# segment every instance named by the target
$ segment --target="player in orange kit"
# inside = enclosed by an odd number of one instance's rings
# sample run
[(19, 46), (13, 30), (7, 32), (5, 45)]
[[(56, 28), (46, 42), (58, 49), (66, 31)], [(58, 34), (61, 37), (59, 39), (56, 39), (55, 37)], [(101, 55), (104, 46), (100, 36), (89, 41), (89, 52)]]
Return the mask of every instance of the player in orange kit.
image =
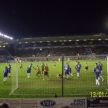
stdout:
[(36, 76), (41, 76), (41, 71), (39, 66), (37, 65), (35, 69), (36, 71)]
[(49, 68), (47, 64), (46, 64), (44, 68), (44, 76), (47, 76), (49, 79)]

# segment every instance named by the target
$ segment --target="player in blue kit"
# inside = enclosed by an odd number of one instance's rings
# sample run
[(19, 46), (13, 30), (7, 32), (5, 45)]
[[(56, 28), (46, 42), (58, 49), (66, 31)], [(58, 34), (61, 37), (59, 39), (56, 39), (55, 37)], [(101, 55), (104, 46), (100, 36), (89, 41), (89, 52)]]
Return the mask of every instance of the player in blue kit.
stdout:
[(68, 66), (67, 62), (64, 66), (64, 77), (67, 77), (67, 74), (69, 73)]
[(102, 76), (102, 72), (103, 66), (101, 62), (100, 62), (97, 64), (100, 71), (100, 75), (99, 80), (100, 78), (103, 82), (104, 80)]
[[(70, 75), (71, 77), (72, 75), (72, 70), (69, 64), (67, 62), (64, 66), (64, 73), (63, 77), (68, 79)], [(62, 78), (62, 74), (58, 74), (57, 76), (57, 80), (59, 78)]]
[(64, 66), (64, 73), (66, 78), (68, 78), (71, 74), (72, 76), (72, 71), (70, 66), (67, 62)]
[(9, 63), (8, 68), (8, 72), (10, 78), (11, 75), (11, 65)]
[(27, 78), (30, 78), (31, 71), (32, 65), (31, 63), (27, 68)]
[(97, 63), (96, 64), (95, 68), (94, 66), (94, 71), (96, 82), (96, 86), (99, 86), (100, 85), (99, 78), (100, 74), (100, 70)]
[(77, 73), (77, 77), (81, 76), (80, 75), (81, 66), (80, 62), (77, 62), (76, 66), (75, 66)]
[(6, 65), (3, 72), (3, 81), (5, 82), (7, 80), (8, 74), (8, 67)]

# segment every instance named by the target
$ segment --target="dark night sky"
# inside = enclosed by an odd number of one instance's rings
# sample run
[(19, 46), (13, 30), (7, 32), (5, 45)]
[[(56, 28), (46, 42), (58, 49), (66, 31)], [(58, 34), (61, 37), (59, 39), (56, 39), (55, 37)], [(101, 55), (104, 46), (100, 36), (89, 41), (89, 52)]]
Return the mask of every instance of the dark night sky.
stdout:
[(84, 34), (90, 34), (103, 32), (104, 33), (108, 33), (108, 4), (107, 0), (97, 1), (93, 0), (76, 0), (72, 2), (72, 0), (71, 1), (71, 2), (67, 0), (60, 0), (62, 1), (56, 0), (40, 0), (36, 2), (36, 0), (32, 1), (33, 0), (27, 1), (22, 0), (16, 1), (17, 0), (11, 1), (12, 0), (8, 0), (6, 1), (0, 1), (0, 31), (7, 34), (18, 38), (22, 37), (37, 36), (64, 35)]

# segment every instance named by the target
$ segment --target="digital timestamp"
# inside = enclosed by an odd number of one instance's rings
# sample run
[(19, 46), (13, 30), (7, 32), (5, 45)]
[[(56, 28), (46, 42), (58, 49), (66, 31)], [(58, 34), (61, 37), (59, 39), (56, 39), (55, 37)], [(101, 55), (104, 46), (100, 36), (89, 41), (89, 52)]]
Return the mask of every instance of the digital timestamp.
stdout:
[(102, 91), (93, 91), (91, 92), (90, 93), (90, 97), (98, 97), (96, 98), (101, 97), (108, 97), (108, 92)]

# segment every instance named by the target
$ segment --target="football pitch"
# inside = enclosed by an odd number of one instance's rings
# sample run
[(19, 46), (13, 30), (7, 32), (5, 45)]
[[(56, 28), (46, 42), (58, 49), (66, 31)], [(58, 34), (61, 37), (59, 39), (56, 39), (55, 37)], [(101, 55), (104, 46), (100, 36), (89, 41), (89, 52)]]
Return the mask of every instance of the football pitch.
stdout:
[[(77, 60), (72, 60), (74, 61), (65, 61), (64, 63), (68, 62), (71, 68), (72, 68), (72, 72), (73, 76), (71, 76), (67, 79), (64, 79), (63, 82), (63, 86), (62, 84), (62, 80), (61, 78), (57, 78), (57, 74), (61, 74), (62, 72), (62, 62), (60, 61), (48, 61), (30, 62), (22, 62), (23, 67), (20, 70), (20, 64), (22, 63), (11, 63), (12, 68), (10, 78), (8, 75), (8, 78), (6, 82), (3, 82), (3, 71), (4, 67), (8, 64), (4, 63), (1, 63), (0, 66), (0, 98), (27, 98), (46, 97), (56, 97), (54, 96), (62, 97), (62, 92), (64, 97), (88, 97), (86, 96), (91, 97), (91, 93), (94, 92), (98, 92), (98, 91), (106, 93), (107, 91), (108, 93), (107, 78), (107, 61), (105, 60), (101, 60), (101, 62), (103, 65), (103, 70), (102, 75), (104, 79), (102, 82), (100, 78), (100, 86), (98, 87), (96, 86), (95, 81), (95, 76), (93, 70), (94, 67), (96, 62), (99, 62), (99, 60), (79, 60), (81, 64), (81, 68), (80, 77), (77, 77), (77, 74), (75, 69), (76, 61)], [(49, 68), (49, 80), (46, 76), (44, 80), (40, 76), (36, 76), (36, 72), (34, 68), (38, 65), (41, 67), (42, 63), (48, 64)], [(31, 62), (33, 65), (30, 78), (27, 78), (27, 74), (26, 73), (27, 67)], [(17, 79), (18, 81), (18, 88), (12, 92), (12, 94), (11, 92), (12, 90), (12, 86), (17, 83), (16, 81)], [(87, 61), (89, 68), (88, 72), (85, 71), (85, 67)], [(18, 79), (14, 76), (13, 77), (13, 73), (17, 73), (18, 71)], [(10, 96), (10, 92), (11, 94)], [(15, 80), (12, 80), (13, 79)]]

